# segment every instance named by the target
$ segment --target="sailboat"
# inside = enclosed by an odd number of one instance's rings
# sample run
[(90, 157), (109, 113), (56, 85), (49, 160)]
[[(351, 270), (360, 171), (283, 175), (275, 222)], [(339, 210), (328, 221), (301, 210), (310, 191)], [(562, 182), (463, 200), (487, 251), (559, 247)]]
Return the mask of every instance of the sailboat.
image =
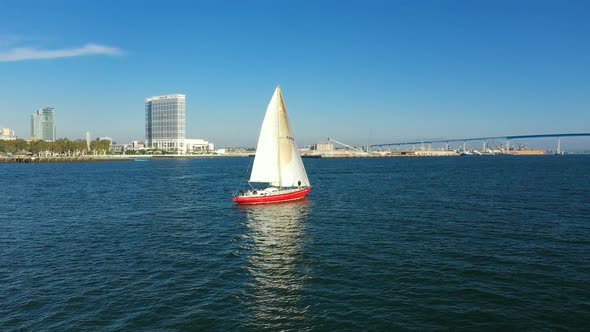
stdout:
[(232, 201), (241, 204), (258, 204), (282, 202), (302, 199), (307, 195), (311, 188), (288, 118), (280, 86), (277, 86), (268, 106), (262, 125), (249, 181), (250, 184), (254, 183), (265, 184), (266, 188), (260, 189), (252, 188), (246, 191), (241, 190), (233, 196)]

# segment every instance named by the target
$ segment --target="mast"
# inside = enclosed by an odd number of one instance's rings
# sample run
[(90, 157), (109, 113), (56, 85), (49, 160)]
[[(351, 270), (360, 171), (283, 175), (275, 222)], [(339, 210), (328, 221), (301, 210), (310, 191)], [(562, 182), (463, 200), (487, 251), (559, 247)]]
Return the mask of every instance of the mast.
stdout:
[[(280, 151), (281, 151), (280, 146), (281, 144), (280, 139), (281, 141), (280, 129), (277, 133), (277, 145), (278, 149), (277, 158), (279, 181), (279, 188), (282, 188), (282, 179)], [(279, 102), (277, 121), (277, 128), (280, 128), (281, 122), (281, 106), (282, 94), (280, 89), (280, 85), (277, 85), (278, 96)]]

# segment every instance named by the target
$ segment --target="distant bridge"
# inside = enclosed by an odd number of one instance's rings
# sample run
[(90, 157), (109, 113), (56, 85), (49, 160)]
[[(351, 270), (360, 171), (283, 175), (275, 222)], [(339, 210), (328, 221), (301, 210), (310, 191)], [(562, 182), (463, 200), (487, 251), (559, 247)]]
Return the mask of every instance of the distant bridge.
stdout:
[(398, 148), (403, 145), (431, 144), (436, 143), (443, 143), (458, 142), (463, 142), (465, 150), (465, 143), (469, 141), (483, 141), (484, 150), (487, 141), (500, 140), (506, 140), (506, 147), (510, 147), (510, 141), (515, 139), (538, 138), (557, 138), (557, 152), (561, 153), (560, 138), (565, 137), (575, 137), (590, 136), (590, 133), (562, 133), (560, 134), (547, 134), (525, 135), (500, 136), (482, 137), (451, 139), (425, 140), (402, 142), (387, 143), (381, 144), (375, 144), (371, 145), (371, 148), (377, 148), (397, 146)]

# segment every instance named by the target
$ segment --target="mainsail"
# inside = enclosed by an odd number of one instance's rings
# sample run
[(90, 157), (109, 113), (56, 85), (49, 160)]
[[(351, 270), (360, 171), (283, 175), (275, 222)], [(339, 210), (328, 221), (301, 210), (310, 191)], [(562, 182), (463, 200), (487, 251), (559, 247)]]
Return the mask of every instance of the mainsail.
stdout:
[(274, 186), (285, 187), (310, 186), (309, 181), (295, 141), (295, 139), (288, 120), (287, 111), (284, 103), (282, 93), (278, 85), (269, 104), (263, 122), (259, 138), (251, 176), (249, 181), (254, 182), (269, 183)]

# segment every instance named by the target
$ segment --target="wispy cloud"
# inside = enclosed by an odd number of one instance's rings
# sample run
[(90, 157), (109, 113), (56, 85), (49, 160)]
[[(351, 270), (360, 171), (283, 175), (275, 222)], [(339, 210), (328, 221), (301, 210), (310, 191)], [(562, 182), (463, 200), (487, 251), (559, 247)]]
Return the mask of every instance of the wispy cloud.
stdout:
[(122, 52), (119, 48), (89, 43), (81, 47), (77, 48), (57, 49), (51, 50), (31, 48), (14, 48), (6, 50), (0, 50), (0, 62), (10, 62), (28, 60), (45, 59), (49, 59), (90, 55), (108, 55), (113, 56), (122, 54)]

